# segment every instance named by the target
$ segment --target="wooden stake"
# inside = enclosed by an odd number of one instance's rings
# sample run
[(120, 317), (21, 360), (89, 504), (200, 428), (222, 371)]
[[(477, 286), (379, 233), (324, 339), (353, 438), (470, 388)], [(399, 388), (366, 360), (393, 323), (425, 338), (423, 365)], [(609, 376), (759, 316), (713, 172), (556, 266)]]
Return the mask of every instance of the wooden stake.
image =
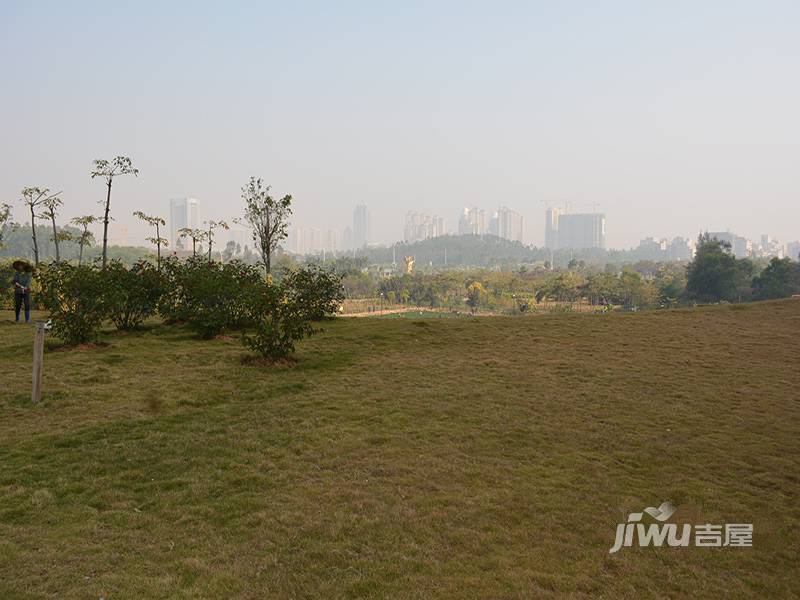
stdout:
[(35, 327), (36, 325), (33, 352), (33, 374), (32, 397), (32, 403), (36, 404), (41, 401), (43, 368), (43, 354), (45, 330), (45, 321), (35, 321)]

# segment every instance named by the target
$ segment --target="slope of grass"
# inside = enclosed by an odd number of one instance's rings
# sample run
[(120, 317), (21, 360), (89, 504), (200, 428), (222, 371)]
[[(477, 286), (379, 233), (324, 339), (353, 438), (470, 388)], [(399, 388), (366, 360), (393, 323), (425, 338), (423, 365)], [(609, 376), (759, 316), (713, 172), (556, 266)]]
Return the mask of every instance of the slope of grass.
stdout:
[[(325, 333), (301, 343), (295, 367), (267, 368), (241, 365), (243, 350), (236, 340), (197, 341), (183, 328), (157, 325), (129, 335), (104, 334), (107, 347), (46, 353), (43, 404), (29, 405), (32, 328), (0, 319), (0, 358), (6, 378), (0, 398), (0, 597), (221, 598), (358, 597), (455, 598), (756, 596), (788, 597), (800, 595), (800, 370), (800, 300), (652, 313), (458, 319), (341, 319), (325, 325)], [(668, 500), (679, 506), (673, 522), (755, 524), (753, 548), (630, 548), (610, 556), (616, 526), (627, 514)]]

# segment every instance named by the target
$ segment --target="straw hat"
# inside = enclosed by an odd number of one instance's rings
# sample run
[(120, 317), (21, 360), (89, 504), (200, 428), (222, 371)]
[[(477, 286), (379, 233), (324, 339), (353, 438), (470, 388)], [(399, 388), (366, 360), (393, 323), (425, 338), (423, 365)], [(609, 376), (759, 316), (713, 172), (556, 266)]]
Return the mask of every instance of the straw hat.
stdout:
[(27, 260), (17, 259), (12, 264), (12, 268), (15, 270), (21, 268), (26, 271), (32, 271), (33, 267)]

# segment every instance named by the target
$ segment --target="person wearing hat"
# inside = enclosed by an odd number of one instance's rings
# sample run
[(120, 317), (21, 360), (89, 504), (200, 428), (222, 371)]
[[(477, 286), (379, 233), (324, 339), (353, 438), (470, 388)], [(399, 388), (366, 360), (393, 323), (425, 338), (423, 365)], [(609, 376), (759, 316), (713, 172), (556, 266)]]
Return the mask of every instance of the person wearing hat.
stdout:
[(28, 262), (21, 260), (12, 262), (12, 266), (15, 271), (13, 279), (14, 293), (15, 321), (19, 322), (21, 309), (24, 304), (25, 311), (25, 322), (30, 323), (30, 308), (31, 288), (33, 268)]

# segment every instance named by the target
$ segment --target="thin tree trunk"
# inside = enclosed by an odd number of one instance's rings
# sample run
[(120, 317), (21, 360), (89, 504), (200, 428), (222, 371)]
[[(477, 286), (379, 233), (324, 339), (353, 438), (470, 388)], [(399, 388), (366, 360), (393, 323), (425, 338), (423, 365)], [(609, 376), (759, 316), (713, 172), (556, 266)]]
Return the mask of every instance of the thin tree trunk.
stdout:
[(38, 245), (35, 228), (35, 217), (34, 206), (32, 203), (30, 206), (31, 218), (31, 222), (32, 236), (34, 255), (35, 265), (38, 266), (39, 262), (39, 258)]
[(105, 205), (104, 224), (103, 239), (102, 262), (103, 269), (105, 269), (107, 262), (107, 250), (108, 232), (109, 216), (112, 181), (109, 179), (107, 183), (107, 200)]
[(157, 269), (160, 273), (161, 265), (161, 244), (160, 231), (158, 222), (156, 222), (157, 237)]
[(56, 225), (55, 216), (55, 212), (51, 209), (50, 215), (52, 223), (53, 229), (53, 239), (55, 248), (56, 262), (60, 262), (60, 258), (59, 243)]
[(269, 215), (265, 218), (267, 219), (266, 226), (263, 231), (262, 249), (265, 265), (266, 275), (271, 275), (271, 241), (270, 228)]
[(84, 245), (83, 241), (81, 239), (81, 243), (79, 245), (79, 266), (83, 265), (82, 264), (82, 257), (83, 253)]

